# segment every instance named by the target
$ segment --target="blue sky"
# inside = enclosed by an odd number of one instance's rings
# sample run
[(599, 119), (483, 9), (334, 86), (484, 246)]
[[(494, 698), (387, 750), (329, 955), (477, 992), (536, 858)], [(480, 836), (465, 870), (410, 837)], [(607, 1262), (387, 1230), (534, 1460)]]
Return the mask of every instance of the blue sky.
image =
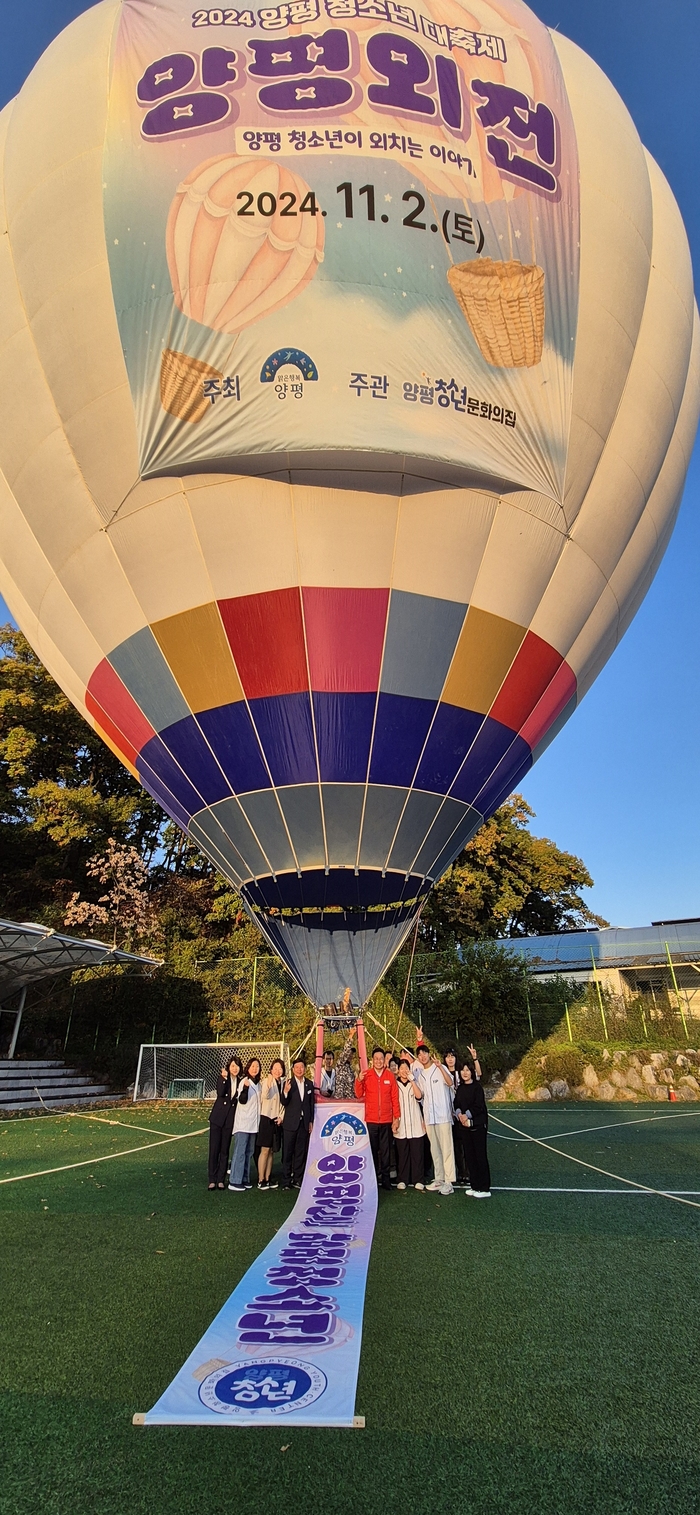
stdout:
[[(676, 531), (656, 579), (628, 634), (569, 723), (521, 787), (537, 814), (535, 830), (583, 857), (595, 881), (589, 903), (616, 925), (636, 925), (655, 919), (700, 915), (700, 808), (694, 812), (700, 742), (699, 666), (700, 443), (696, 447)], [(679, 202), (689, 236), (696, 270), (700, 267), (700, 200), (695, 127), (700, 59), (700, 7), (687, 0), (595, 0), (537, 0), (532, 8), (548, 26), (557, 28), (582, 46), (602, 67), (625, 100), (643, 140), (664, 171)], [(31, 6), (5, 7), (4, 45), (0, 55), (0, 105), (13, 96), (52, 37), (87, 6), (67, 0), (35, 0)]]

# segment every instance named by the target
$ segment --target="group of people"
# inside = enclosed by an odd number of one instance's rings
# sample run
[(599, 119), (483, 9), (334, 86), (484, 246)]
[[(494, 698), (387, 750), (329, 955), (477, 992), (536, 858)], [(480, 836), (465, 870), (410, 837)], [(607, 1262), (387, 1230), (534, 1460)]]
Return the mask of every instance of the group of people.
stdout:
[[(477, 1050), (470, 1045), (467, 1056), (449, 1048), (442, 1061), (420, 1040), (416, 1049), (402, 1048), (398, 1056), (375, 1046), (369, 1067), (356, 1077), (353, 1065), (353, 1031), (337, 1060), (331, 1050), (324, 1054), (319, 1093), (323, 1098), (362, 1099), (377, 1179), (383, 1189), (439, 1191), (448, 1196), (459, 1186), (476, 1199), (489, 1198), (491, 1186), (487, 1150), (488, 1117)], [(289, 1078), (279, 1058), (264, 1077), (259, 1059), (253, 1058), (244, 1066), (234, 1054), (218, 1078), (216, 1098), (210, 1114), (209, 1188), (241, 1192), (252, 1187), (250, 1162), (255, 1161), (258, 1188), (264, 1191), (280, 1187), (273, 1175), (274, 1154), (282, 1149), (282, 1189), (298, 1188), (302, 1180), (315, 1110), (315, 1085), (307, 1076), (305, 1059), (298, 1054)]]
[[(416, 1049), (403, 1048), (397, 1057), (378, 1047), (373, 1050), (370, 1067), (355, 1080), (355, 1097), (364, 1099), (366, 1120), (379, 1184), (390, 1190), (394, 1171), (398, 1189), (439, 1190), (442, 1195), (451, 1195), (456, 1187), (463, 1187), (469, 1196), (479, 1199), (490, 1197), (490, 1175), (487, 1153), (488, 1114), (481, 1079), (481, 1068), (475, 1047), (469, 1046), (469, 1056), (460, 1057), (455, 1049), (448, 1049), (442, 1062), (421, 1040)], [(427, 1176), (432, 1162), (433, 1178)]]
[(299, 1187), (304, 1171), (309, 1138), (313, 1125), (315, 1097), (313, 1084), (306, 1076), (306, 1061), (299, 1056), (293, 1064), (291, 1078), (286, 1077), (283, 1061), (276, 1059), (267, 1075), (263, 1076), (260, 1060), (254, 1057), (245, 1066), (234, 1054), (217, 1079), (216, 1097), (210, 1115), (209, 1168), (209, 1189), (226, 1189), (230, 1148), (234, 1140), (227, 1186), (231, 1192), (241, 1192), (252, 1187), (250, 1176), (251, 1160), (256, 1159), (258, 1186), (262, 1191), (279, 1187), (272, 1173), (275, 1152), (282, 1150), (282, 1188)]

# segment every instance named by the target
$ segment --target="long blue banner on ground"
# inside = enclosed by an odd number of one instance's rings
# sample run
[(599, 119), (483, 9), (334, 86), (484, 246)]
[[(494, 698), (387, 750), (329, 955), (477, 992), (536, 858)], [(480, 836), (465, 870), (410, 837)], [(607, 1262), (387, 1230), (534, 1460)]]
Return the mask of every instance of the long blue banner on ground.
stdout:
[(292, 1214), (245, 1275), (168, 1388), (144, 1418), (144, 1424), (270, 1425), (281, 1420), (300, 1425), (353, 1426), (366, 1280), (377, 1207), (377, 1186), (362, 1103), (354, 1101), (318, 1101), (302, 1188)]

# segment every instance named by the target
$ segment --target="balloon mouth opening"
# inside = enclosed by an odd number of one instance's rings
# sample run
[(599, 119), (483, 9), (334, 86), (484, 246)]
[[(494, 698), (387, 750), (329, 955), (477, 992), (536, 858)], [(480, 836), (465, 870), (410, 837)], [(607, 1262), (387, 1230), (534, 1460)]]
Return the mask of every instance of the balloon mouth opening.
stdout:
[(253, 918), (262, 926), (284, 927), (290, 925), (329, 931), (355, 932), (376, 931), (387, 926), (398, 926), (412, 917), (432, 885), (432, 879), (419, 875), (363, 868), (356, 872), (352, 866), (344, 868), (314, 869), (304, 873), (272, 876), (245, 883), (242, 892)]

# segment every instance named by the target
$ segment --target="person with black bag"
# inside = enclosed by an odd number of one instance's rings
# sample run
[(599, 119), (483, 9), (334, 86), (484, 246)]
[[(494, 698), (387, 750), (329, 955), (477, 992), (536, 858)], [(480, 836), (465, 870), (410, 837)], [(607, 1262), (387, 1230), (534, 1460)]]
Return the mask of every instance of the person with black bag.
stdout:
[(242, 1066), (237, 1056), (233, 1054), (217, 1079), (216, 1097), (209, 1116), (209, 1160), (208, 1164), (209, 1190), (225, 1189), (229, 1154)]
[(470, 1044), (469, 1049), (473, 1063), (463, 1059), (460, 1075), (460, 1082), (454, 1097), (455, 1115), (459, 1124), (461, 1141), (471, 1186), (466, 1191), (467, 1197), (478, 1199), (491, 1198), (491, 1183), (487, 1152), (488, 1113), (481, 1081), (481, 1068), (475, 1048)]
[(305, 1166), (309, 1139), (313, 1126), (315, 1100), (313, 1083), (306, 1076), (306, 1064), (304, 1058), (296, 1057), (292, 1069), (292, 1078), (285, 1081), (281, 1091), (281, 1102), (284, 1108), (282, 1127), (282, 1146), (283, 1190), (300, 1186)]

